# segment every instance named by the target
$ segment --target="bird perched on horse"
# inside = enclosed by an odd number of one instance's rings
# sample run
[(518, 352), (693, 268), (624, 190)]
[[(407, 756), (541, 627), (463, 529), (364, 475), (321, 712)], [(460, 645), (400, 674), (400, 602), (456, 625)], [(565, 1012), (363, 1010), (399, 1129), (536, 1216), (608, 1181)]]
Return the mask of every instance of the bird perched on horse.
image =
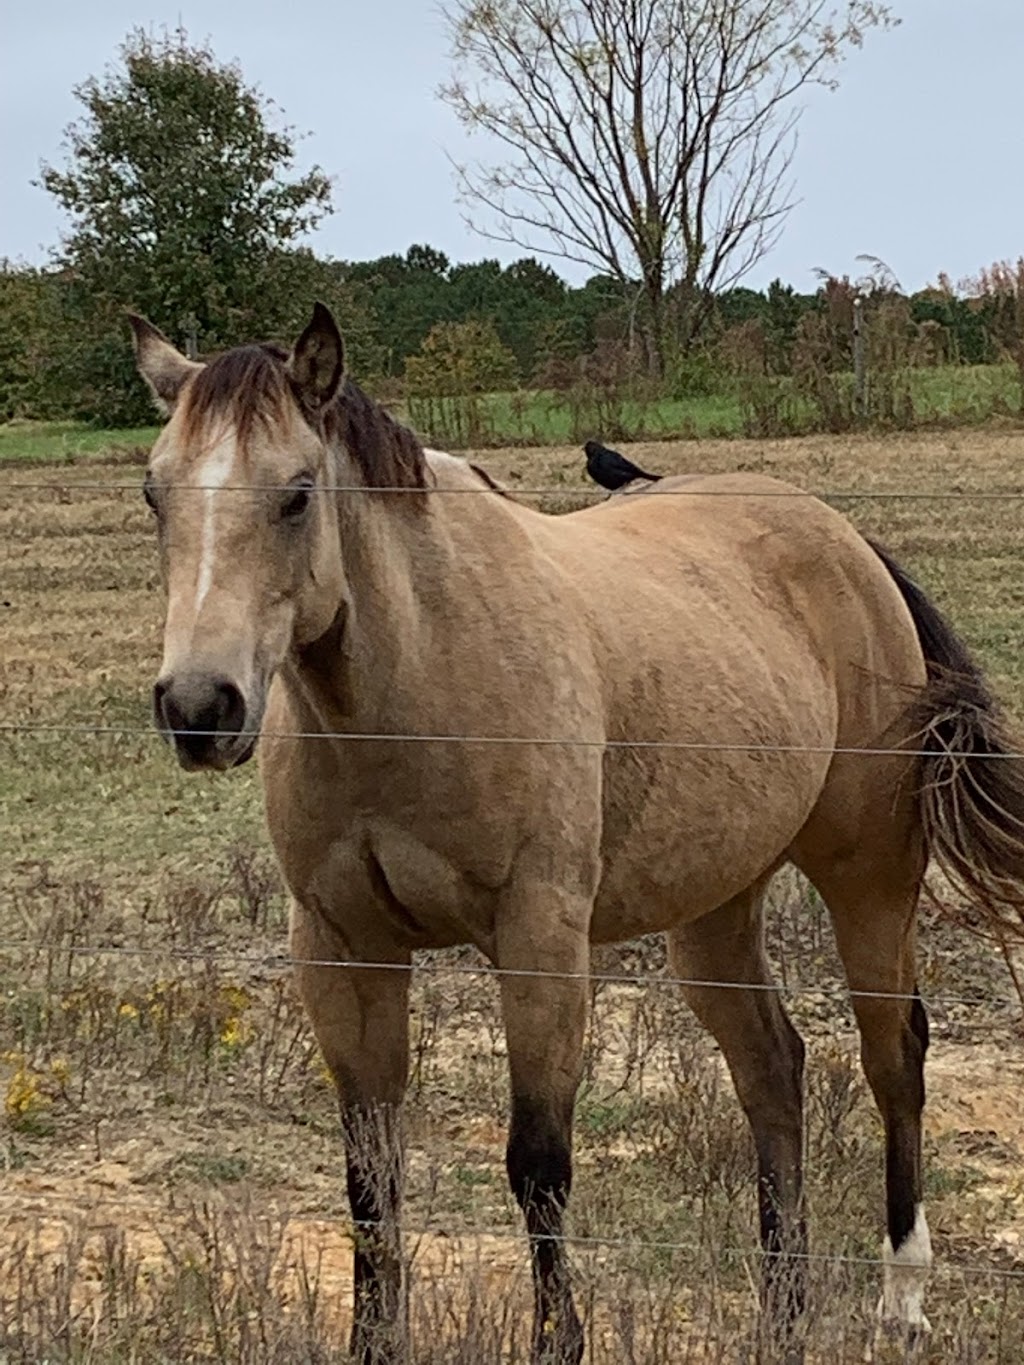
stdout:
[(658, 481), (659, 477), (643, 470), (616, 451), (606, 447), (595, 441), (588, 441), (584, 447), (587, 472), (591, 479), (601, 486), (611, 491), (615, 491), (636, 480)]

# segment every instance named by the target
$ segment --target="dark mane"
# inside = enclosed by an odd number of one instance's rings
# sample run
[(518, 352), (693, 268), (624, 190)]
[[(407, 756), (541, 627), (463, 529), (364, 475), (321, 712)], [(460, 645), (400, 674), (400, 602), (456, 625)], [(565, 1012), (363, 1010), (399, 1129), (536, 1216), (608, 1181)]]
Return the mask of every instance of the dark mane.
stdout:
[(328, 411), (324, 422), (328, 439), (339, 439), (356, 462), (367, 486), (371, 488), (398, 488), (425, 489), (427, 485), (427, 463), (422, 444), (413, 431), (398, 422), (379, 404), (346, 376), (339, 395)]
[(520, 506), (534, 506), (522, 496), (514, 489), (497, 481), (487, 470), (472, 461), (467, 460), (468, 467), (484, 484), (487, 488), (495, 493), (501, 498)]
[(516, 501), (511, 491), (496, 481), (485, 469), (471, 461), (467, 461), (469, 467), (489, 489), (497, 493), (501, 497)]
[(284, 366), (287, 354), (282, 348), (268, 344), (240, 346), (213, 358), (196, 374), (187, 387), (184, 417), (186, 441), (196, 440), (213, 419), (227, 417), (235, 425), (241, 445), (247, 444), (256, 421), (268, 424), (275, 409), (280, 407), (288, 387)]
[[(212, 419), (226, 417), (233, 423), (243, 447), (248, 441), (257, 422), (269, 427), (276, 413), (297, 400), (286, 371), (287, 352), (274, 344), (262, 344), (237, 347), (211, 359), (187, 386), (184, 419), (186, 441), (198, 438)], [(323, 416), (324, 433), (329, 443), (343, 442), (368, 488), (427, 488), (427, 465), (421, 441), (346, 376), (336, 399)]]

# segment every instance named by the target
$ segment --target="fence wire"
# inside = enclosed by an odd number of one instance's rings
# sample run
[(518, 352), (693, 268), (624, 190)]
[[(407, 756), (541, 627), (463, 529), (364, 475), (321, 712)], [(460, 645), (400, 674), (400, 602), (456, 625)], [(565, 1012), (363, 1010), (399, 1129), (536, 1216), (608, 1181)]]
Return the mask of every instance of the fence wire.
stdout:
[[(458, 963), (415, 962), (404, 963), (298, 958), (276, 955), (96, 944), (47, 945), (18, 939), (0, 941), (0, 952), (45, 952), (56, 956), (144, 958), (222, 965), (272, 971), (304, 967), (412, 973), (418, 975), (580, 980), (592, 985), (707, 988), (778, 993), (789, 996), (841, 995), (853, 999), (915, 1000), (915, 994), (761, 982), (715, 981), (658, 974), (602, 972), (561, 972)], [(847, 747), (496, 735), (353, 733), (291, 731), (262, 733), (262, 738), (298, 740), (326, 739), (349, 742), (551, 747), (609, 750), (661, 750), (700, 753), (727, 753), (932, 757), (935, 751), (880, 747)], [(1024, 491), (834, 489), (818, 491), (779, 488), (764, 491), (654, 486), (643, 489), (644, 497), (819, 499), (823, 501), (996, 503), (1024, 501)], [(709, 1252), (707, 1242), (568, 1234), (547, 1239), (570, 1247), (642, 1252)], [(151, 727), (107, 725), (66, 725), (15, 721), (0, 723), (0, 735), (160, 737)], [(143, 481), (18, 480), (0, 484), (0, 493), (140, 493)], [(491, 487), (369, 488), (361, 484), (328, 484), (310, 490), (320, 493), (448, 495), (494, 494)], [(477, 1237), (525, 1240), (523, 1231), (507, 1226), (453, 1230), (447, 1225), (404, 1229), (405, 1237), (441, 1236), (456, 1242)], [(942, 1278), (981, 1277), (1010, 1282), (1024, 1281), (1024, 1269), (944, 1261), (932, 1268)], [(8, 1218), (24, 1216), (25, 1206), (51, 1200), (68, 1213), (69, 1196), (59, 1191), (5, 1189), (0, 1192), (0, 1207), (8, 1206)], [(605, 489), (580, 486), (521, 487), (511, 482), (499, 490), (511, 497), (604, 499)], [(790, 1254), (790, 1259), (812, 1263), (878, 1268), (886, 1264), (881, 1257), (811, 1252)], [(980, 995), (923, 996), (930, 1007), (1000, 1005), (1019, 1006), (1017, 998)], [(279, 484), (171, 485), (165, 487), (196, 492), (281, 492)], [(152, 1213), (133, 1201), (101, 1195), (73, 1202), (88, 1211), (106, 1208)], [(759, 1247), (720, 1246), (712, 1250), (725, 1259), (757, 1258), (772, 1254)], [(996, 755), (944, 750), (946, 757), (1023, 760), (1024, 751)], [(315, 1225), (324, 1215), (288, 1218), (289, 1224)], [(261, 732), (242, 732), (248, 738)]]
[[(241, 730), (229, 733), (216, 730), (188, 730), (191, 738), (220, 738), (290, 740), (330, 740), (355, 743), (457, 744), (467, 745), (610, 750), (660, 750), (705, 753), (727, 753), (922, 758), (939, 756), (984, 761), (1024, 760), (1024, 751), (982, 752), (950, 748), (916, 749), (905, 747), (778, 744), (766, 743), (529, 736), (474, 735), (451, 733), (423, 734), (382, 732)], [(176, 732), (149, 726), (80, 724), (14, 721), (0, 723), (0, 734), (106, 736), (129, 737), (170, 740)]]
[[(712, 1253), (727, 1259), (765, 1258), (777, 1259), (780, 1253), (752, 1244), (745, 1247), (732, 1245), (716, 1246), (703, 1242), (565, 1233), (544, 1235), (536, 1240), (572, 1247), (638, 1252), (643, 1251)], [(402, 1227), (402, 1236), (411, 1240), (426, 1237), (442, 1238), (454, 1244), (475, 1238), (492, 1238), (527, 1243), (526, 1230), (509, 1225), (477, 1226), (455, 1229), (449, 1225), (437, 1223), (416, 1227)], [(1009, 1281), (1024, 1280), (1024, 1268), (992, 1266), (975, 1261), (954, 1262), (935, 1260), (931, 1263), (900, 1261), (902, 1268), (930, 1270), (934, 1274), (951, 1278), (959, 1275), (996, 1278)], [(860, 1256), (839, 1252), (784, 1252), (782, 1258), (803, 1263), (883, 1268), (887, 1263), (882, 1257)], [(17, 1203), (16, 1215), (8, 1214), (9, 1219), (21, 1214), (26, 1204), (51, 1201), (67, 1209), (69, 1197), (58, 1190), (0, 1190), (0, 1208)], [(317, 1227), (328, 1217), (343, 1223), (342, 1233), (351, 1238), (362, 1224), (355, 1224), (344, 1210), (327, 1209), (314, 1214), (290, 1215), (283, 1209), (276, 1209), (289, 1225)], [(100, 1195), (73, 1201), (75, 1214), (101, 1208), (138, 1212), (151, 1216), (151, 1207), (130, 1199)]]
[[(220, 962), (256, 969), (300, 967), (334, 967), (352, 970), (431, 972), (495, 977), (529, 977), (650, 986), (654, 985), (778, 992), (790, 995), (840, 993), (849, 998), (913, 1000), (914, 994), (770, 983), (733, 982), (631, 974), (573, 973), (454, 964), (402, 963), (300, 959), (165, 949), (78, 944), (50, 950), (73, 955), (112, 955)], [(413, 734), (259, 730), (240, 732), (239, 738), (336, 741), (361, 743), (456, 744), (487, 746), (524, 746), (622, 750), (661, 750), (702, 753), (716, 752), (830, 756), (896, 757), (935, 757), (935, 751), (903, 748), (784, 745), (629, 739), (616, 740), (547, 737), (450, 734)], [(35, 737), (86, 736), (168, 738), (170, 732), (158, 731), (153, 726), (75, 725), (23, 722), (0, 722), (0, 735), (27, 735)], [(1021, 1005), (1011, 997), (973, 996), (925, 997), (931, 1006)], [(1024, 759), (1022, 751), (999, 754), (942, 749), (943, 756), (995, 761)], [(40, 950), (40, 945), (30, 940), (0, 941), (0, 951)], [(196, 731), (194, 735), (218, 736), (218, 731)]]
[[(369, 486), (365, 484), (318, 484), (308, 489), (309, 493), (417, 496), (499, 495), (512, 500), (522, 497), (549, 498), (578, 497), (604, 501), (610, 497), (677, 497), (723, 499), (766, 499), (836, 501), (987, 502), (1013, 502), (1024, 500), (1024, 490), (940, 490), (906, 489), (898, 490), (776, 488), (760, 490), (645, 486), (632, 492), (610, 493), (602, 487), (571, 484), (525, 487), (512, 482), (493, 486), (484, 483), (477, 487), (429, 486), (423, 488), (400, 486)], [(143, 480), (67, 480), (18, 480), (0, 483), (0, 495), (7, 492), (125, 492), (142, 494)], [(161, 490), (202, 492), (283, 492), (282, 484), (246, 483), (210, 484), (174, 482), (160, 485)]]
[(99, 957), (164, 960), (240, 968), (252, 971), (284, 971), (302, 967), (433, 976), (466, 976), (490, 979), (526, 979), (579, 981), (591, 984), (632, 986), (641, 988), (668, 987), (727, 990), (782, 994), (795, 997), (838, 995), (850, 999), (913, 1001), (918, 998), (931, 1007), (1021, 1006), (1019, 998), (985, 995), (950, 995), (930, 996), (923, 992), (908, 993), (851, 989), (842, 985), (806, 985), (702, 979), (650, 973), (572, 972), (543, 969), (509, 968), (485, 964), (420, 961), (396, 962), (343, 959), (296, 958), (285, 954), (251, 954), (226, 952), (218, 949), (190, 949), (94, 944), (49, 944), (30, 939), (0, 940), (0, 952), (35, 952), (60, 957)]

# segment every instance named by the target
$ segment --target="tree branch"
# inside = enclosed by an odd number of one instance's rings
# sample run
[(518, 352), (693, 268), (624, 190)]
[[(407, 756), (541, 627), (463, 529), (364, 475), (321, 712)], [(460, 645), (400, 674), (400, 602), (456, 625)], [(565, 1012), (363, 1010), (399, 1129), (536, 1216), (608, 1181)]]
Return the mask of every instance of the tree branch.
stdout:
[(652, 327), (664, 293), (678, 283), (685, 287), (679, 340), (686, 346), (696, 334), (713, 291), (736, 283), (774, 244), (794, 203), (791, 176), (801, 90), (811, 85), (834, 86), (839, 65), (872, 28), (888, 28), (895, 22), (887, 6), (871, 0), (452, 0), (446, 11), (455, 75), (439, 93), (469, 131), (485, 131), (508, 150), (509, 161), (494, 167), (458, 168), (462, 202), (479, 205), (500, 222), (501, 229), (470, 224), (484, 235), (608, 271), (624, 284), (644, 280)]

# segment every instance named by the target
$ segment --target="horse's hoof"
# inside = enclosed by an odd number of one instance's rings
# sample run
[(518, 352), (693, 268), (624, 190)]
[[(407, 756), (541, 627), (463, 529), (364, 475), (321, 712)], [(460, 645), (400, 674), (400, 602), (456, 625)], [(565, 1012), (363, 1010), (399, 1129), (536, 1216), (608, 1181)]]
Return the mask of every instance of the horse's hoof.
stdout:
[(896, 1360), (911, 1365), (922, 1358), (932, 1328), (927, 1318), (922, 1312), (919, 1322), (909, 1322), (903, 1319), (884, 1315), (884, 1300), (880, 1300), (877, 1311), (877, 1321), (872, 1340), (865, 1349), (864, 1358), (866, 1365), (876, 1365), (887, 1360)]

